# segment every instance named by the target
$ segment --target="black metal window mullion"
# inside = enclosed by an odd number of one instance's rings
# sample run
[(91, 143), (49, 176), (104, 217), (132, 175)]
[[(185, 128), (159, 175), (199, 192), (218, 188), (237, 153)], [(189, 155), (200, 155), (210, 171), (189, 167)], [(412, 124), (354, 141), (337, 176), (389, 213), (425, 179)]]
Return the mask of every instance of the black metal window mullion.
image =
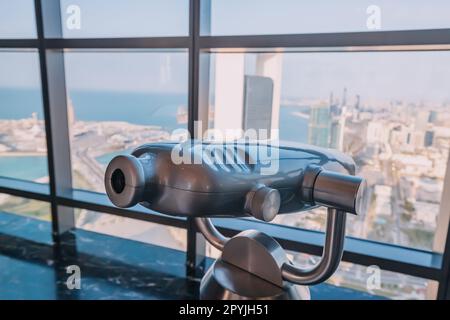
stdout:
[[(199, 67), (200, 53), (199, 49), (200, 25), (200, 17), (201, 5), (200, 0), (189, 0), (189, 37), (190, 41), (189, 46), (188, 88), (189, 103), (188, 110), (188, 130), (192, 138), (196, 138), (195, 127), (195, 123), (198, 119), (199, 76)], [(187, 241), (186, 264), (186, 275), (189, 277), (198, 278), (202, 276), (205, 268), (206, 244), (204, 237), (199, 232), (197, 228), (193, 217), (187, 217)]]
[(50, 123), (51, 123), (49, 105), (49, 97), (47, 87), (47, 80), (46, 63), (44, 39), (44, 33), (42, 9), (40, 0), (35, 0), (34, 6), (35, 10), (36, 26), (38, 41), (38, 47), (40, 71), (42, 99), (43, 101), (45, 131), (46, 135), (47, 155), (47, 160), (49, 179), (51, 213), (52, 227), (52, 234), (57, 228), (56, 222), (57, 220), (56, 216), (57, 214), (55, 197), (56, 195), (56, 191), (53, 158), (52, 135)]
[(46, 33), (55, 36), (62, 36), (62, 31), (59, 0), (34, 0), (37, 32), (42, 97), (44, 114), (47, 149), (47, 156), (49, 177), (52, 230), (53, 239), (58, 242), (62, 234), (75, 227), (73, 208), (63, 207), (58, 206), (57, 199), (58, 194), (62, 192), (70, 192), (72, 185), (70, 154), (70, 147), (67, 116), (67, 105), (64, 66), (64, 54), (62, 49), (50, 51), (46, 49)]
[(439, 282), (437, 298), (441, 300), (450, 300), (450, 226), (447, 230), (446, 241), (442, 261), (441, 272), (442, 276)]
[(339, 47), (392, 46), (446, 45), (450, 44), (450, 29), (434, 29), (432, 30), (416, 30), (359, 32), (337, 33), (307, 34), (256, 35), (222, 36), (202, 36), (199, 40), (199, 44), (202, 49), (224, 49), (247, 48), (325, 48)]

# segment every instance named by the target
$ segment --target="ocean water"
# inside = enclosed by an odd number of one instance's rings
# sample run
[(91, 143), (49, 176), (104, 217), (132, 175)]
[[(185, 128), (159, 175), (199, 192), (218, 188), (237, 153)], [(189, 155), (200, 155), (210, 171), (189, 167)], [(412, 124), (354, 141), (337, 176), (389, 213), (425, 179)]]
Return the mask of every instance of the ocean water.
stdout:
[(302, 109), (296, 107), (292, 107), (280, 106), (280, 121), (279, 126), (280, 130), (279, 134), (280, 140), (291, 141), (301, 143), (308, 143), (308, 119), (300, 117), (293, 113), (298, 112)]
[[(122, 121), (142, 125), (157, 125), (170, 132), (185, 125), (177, 124), (176, 114), (179, 107), (187, 107), (188, 98), (186, 94), (167, 94), (120, 92), (78, 91), (70, 91), (69, 96), (73, 106), (75, 118), (82, 121)], [(0, 88), (0, 119), (16, 119), (29, 118), (33, 112), (37, 112), (38, 118), (43, 119), (41, 96), (40, 90), (26, 89), (8, 89)], [(0, 157), (0, 176), (5, 176), (22, 179), (34, 180), (48, 174), (46, 157)], [(280, 140), (307, 143), (308, 120), (292, 114), (301, 110), (297, 108), (282, 106), (280, 110)], [(112, 157), (122, 152), (116, 152), (97, 158), (103, 164), (107, 164)]]
[[(169, 94), (93, 91), (71, 91), (68, 95), (72, 103), (76, 119), (84, 121), (123, 121), (143, 125), (156, 125), (170, 131), (181, 126), (176, 122), (176, 114), (179, 107), (187, 108), (188, 98), (186, 94)], [(29, 118), (33, 112), (37, 113), (39, 119), (43, 119), (41, 94), (38, 90), (26, 89), (10, 89), (0, 88), (0, 119), (18, 119)], [(280, 106), (280, 135), (281, 139), (303, 142), (307, 142), (307, 119), (292, 115), (300, 108)]]
[(43, 119), (43, 115), (42, 98), (41, 92), (37, 89), (18, 89), (0, 88), (0, 119), (18, 119), (29, 118), (33, 112), (37, 113), (39, 119)]
[[(172, 130), (181, 126), (176, 123), (176, 113), (179, 107), (183, 107), (187, 108), (188, 100), (187, 94), (165, 94), (130, 92), (88, 91), (69, 91), (68, 96), (72, 103), (76, 119), (84, 121), (123, 121), (135, 124), (146, 125), (157, 125), (162, 127), (167, 130)], [(36, 89), (12, 89), (0, 88), (0, 119), (21, 119), (30, 117), (32, 113), (36, 112), (39, 119), (43, 119), (43, 111), (41, 93)]]
[(155, 125), (160, 126), (164, 129), (170, 131), (181, 127), (176, 120), (176, 114), (179, 107), (186, 108), (187, 111), (188, 98), (186, 94), (166, 94), (118, 92), (104, 92), (74, 91), (69, 94), (74, 110), (76, 119), (84, 121), (123, 121), (135, 124), (144, 125)]
[(17, 179), (28, 180), (35, 180), (42, 177), (48, 176), (47, 163), (47, 158), (43, 156), (35, 156), (13, 157), (7, 156), (5, 157), (0, 157), (0, 176)]
[(129, 154), (132, 152), (132, 149), (128, 149), (130, 150), (122, 150), (109, 153), (101, 155), (102, 156), (96, 157), (96, 159), (97, 161), (105, 166), (116, 156), (120, 155)]

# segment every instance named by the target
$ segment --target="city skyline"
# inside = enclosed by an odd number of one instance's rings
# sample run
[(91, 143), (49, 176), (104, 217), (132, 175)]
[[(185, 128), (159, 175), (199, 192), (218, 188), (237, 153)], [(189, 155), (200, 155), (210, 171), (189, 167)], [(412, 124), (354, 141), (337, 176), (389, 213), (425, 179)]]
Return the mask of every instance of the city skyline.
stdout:
[[(426, 51), (424, 52), (393, 52), (291, 53), (283, 53), (282, 86), (281, 99), (327, 99), (332, 91), (338, 98), (344, 87), (348, 89), (348, 98), (352, 99), (358, 93), (365, 102), (373, 100), (401, 100), (407, 102), (450, 103), (450, 93), (445, 84), (450, 82), (450, 51)], [(79, 90), (131, 92), (154, 92), (183, 93), (187, 92), (187, 53), (181, 52), (162, 53), (158, 52), (78, 52), (66, 53), (67, 87), (73, 90)], [(8, 52), (0, 51), (0, 56), (5, 58), (0, 61), (0, 88), (40, 88), (38, 57), (36, 52)]]

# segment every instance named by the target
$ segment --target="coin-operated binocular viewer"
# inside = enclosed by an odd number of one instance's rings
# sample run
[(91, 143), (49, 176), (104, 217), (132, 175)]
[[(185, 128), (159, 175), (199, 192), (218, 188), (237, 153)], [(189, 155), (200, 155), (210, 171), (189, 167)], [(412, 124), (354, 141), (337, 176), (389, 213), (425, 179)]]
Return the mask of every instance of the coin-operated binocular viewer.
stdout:
[[(108, 165), (105, 176), (105, 185), (108, 196), (116, 206), (124, 208), (139, 204), (154, 211), (169, 215), (194, 217), (199, 230), (212, 245), (222, 251), (222, 255), (209, 269), (201, 282), (200, 295), (201, 299), (309, 299), (308, 286), (325, 281), (336, 271), (342, 256), (344, 246), (346, 214), (359, 214), (365, 206), (363, 202), (365, 186), (363, 179), (355, 176), (355, 164), (350, 157), (335, 151), (308, 146), (282, 146), (254, 144), (249, 142), (226, 144), (187, 141), (183, 144), (167, 143), (146, 144), (135, 149), (131, 155), (117, 156)], [(321, 260), (313, 267), (304, 269), (292, 263), (279, 243), (268, 235), (256, 230), (246, 230), (230, 238), (222, 235), (214, 226), (209, 217), (241, 217), (250, 216), (263, 221), (270, 221), (278, 214), (287, 214), (311, 209), (318, 206), (328, 207), (325, 240)], [(269, 158), (260, 159), (260, 148), (264, 148)], [(268, 159), (273, 169), (264, 171), (268, 165)]]

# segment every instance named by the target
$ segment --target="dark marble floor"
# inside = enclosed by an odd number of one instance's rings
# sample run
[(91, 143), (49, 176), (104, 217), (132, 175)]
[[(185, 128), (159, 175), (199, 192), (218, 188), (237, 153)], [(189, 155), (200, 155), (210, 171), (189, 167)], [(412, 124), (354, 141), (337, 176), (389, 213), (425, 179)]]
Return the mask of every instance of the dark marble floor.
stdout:
[[(185, 253), (170, 249), (81, 230), (76, 231), (68, 235), (60, 246), (53, 246), (51, 239), (51, 223), (0, 212), (0, 299), (174, 299), (197, 299), (199, 282), (185, 278)], [(323, 284), (311, 288), (312, 299), (373, 299), (377, 297), (347, 289)], [(65, 273), (68, 265), (78, 265), (81, 271), (81, 290), (69, 290), (65, 282), (71, 274)]]

